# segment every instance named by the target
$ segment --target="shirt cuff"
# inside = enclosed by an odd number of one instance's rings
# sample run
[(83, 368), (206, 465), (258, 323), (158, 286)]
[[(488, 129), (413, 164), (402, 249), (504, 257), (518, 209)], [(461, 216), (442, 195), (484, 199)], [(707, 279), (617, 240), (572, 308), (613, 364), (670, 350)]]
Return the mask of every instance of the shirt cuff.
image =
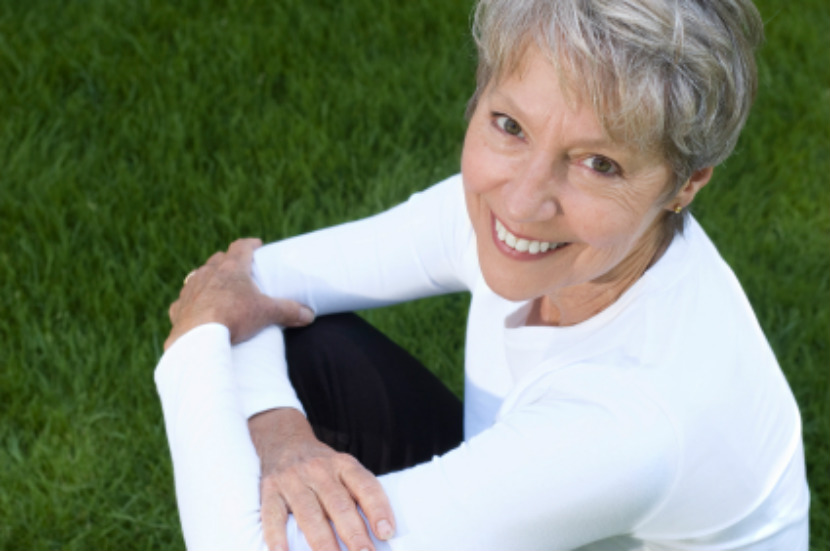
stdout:
[(195, 327), (177, 339), (173, 344), (162, 356), (155, 370), (155, 382), (160, 391), (175, 385), (186, 373), (202, 366), (218, 366), (229, 364), (230, 342), (230, 333), (227, 327), (218, 323), (208, 323)]
[(270, 409), (291, 407), (305, 414), (303, 407), (290, 382), (285, 354), (285, 348), (282, 330), (276, 326), (268, 326), (250, 340), (234, 346), (231, 352), (238, 392), (243, 413), (249, 418), (256, 414)]

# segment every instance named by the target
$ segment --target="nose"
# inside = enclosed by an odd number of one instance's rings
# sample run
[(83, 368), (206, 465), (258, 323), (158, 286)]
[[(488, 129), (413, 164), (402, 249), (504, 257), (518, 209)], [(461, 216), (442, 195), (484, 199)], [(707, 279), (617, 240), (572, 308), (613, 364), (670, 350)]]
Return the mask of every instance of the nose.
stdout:
[(503, 203), (507, 215), (515, 222), (537, 222), (551, 219), (560, 209), (557, 187), (555, 164), (547, 155), (538, 155), (530, 159), (526, 159), (515, 175), (507, 184), (502, 187)]

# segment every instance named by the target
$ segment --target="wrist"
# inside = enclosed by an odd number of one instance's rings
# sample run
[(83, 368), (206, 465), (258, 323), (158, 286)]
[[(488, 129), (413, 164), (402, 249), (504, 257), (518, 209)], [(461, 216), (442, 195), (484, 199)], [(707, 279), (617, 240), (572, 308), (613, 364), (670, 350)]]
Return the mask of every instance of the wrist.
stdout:
[(288, 446), (305, 440), (312, 439), (316, 441), (312, 428), (305, 416), (299, 410), (289, 407), (284, 407), (264, 411), (249, 418), (248, 425), (252, 440), (260, 459), (264, 463), (269, 456)]

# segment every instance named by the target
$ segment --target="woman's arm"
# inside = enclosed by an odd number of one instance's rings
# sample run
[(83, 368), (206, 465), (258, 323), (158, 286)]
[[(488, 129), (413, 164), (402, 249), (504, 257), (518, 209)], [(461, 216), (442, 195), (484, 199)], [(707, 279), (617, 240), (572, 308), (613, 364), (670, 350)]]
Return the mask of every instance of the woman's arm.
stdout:
[[(260, 463), (248, 432), (247, 421), (240, 408), (231, 362), (229, 330), (221, 324), (210, 323), (199, 326), (181, 337), (165, 352), (155, 371), (155, 379), (162, 405), (174, 471), (177, 498), (184, 537), (188, 549), (266, 549), (260, 517), (260, 499), (259, 495)], [(288, 531), (290, 549), (311, 549), (291, 518)], [(384, 543), (374, 539), (375, 549), (384, 549)]]
[(670, 488), (676, 473), (677, 442), (674, 430), (658, 407), (636, 388), (614, 376), (612, 370), (587, 366), (575, 366), (539, 382), (527, 391), (531, 396), (500, 416), (495, 424), (459, 447), (426, 463), (380, 478), (397, 518), (397, 537), (390, 542), (393, 549), (574, 549), (614, 536), (632, 534), (657, 509)]
[(213, 323), (199, 326), (175, 341), (164, 354), (155, 372), (155, 379), (161, 400), (174, 470), (177, 498), (184, 537), (188, 549), (264, 549), (259, 522), (259, 462), (246, 428), (246, 420), (240, 409), (231, 366), (230, 333), (225, 326)]
[[(256, 250), (252, 276), (264, 293), (272, 297), (294, 300), (309, 307), (318, 315), (370, 308), (467, 289), (476, 272), (475, 246), (465, 206), (461, 176), (456, 175), (412, 197), (402, 204), (375, 216), (267, 245)], [(275, 358), (274, 351), (281, 348), (279, 330), (274, 329), (260, 333), (252, 339), (235, 347), (233, 352), (244, 410), (249, 417), (268, 409), (287, 406), (303, 411), (288, 383), (287, 369), (281, 358)]]
[[(270, 245), (257, 252), (258, 263), (254, 268), (262, 289), (272, 296), (300, 300), (322, 313), (369, 307), (462, 289), (474, 273), (475, 262), (460, 177), (456, 176), (412, 198), (402, 205), (374, 217)], [(338, 514), (338, 495), (348, 490), (364, 508), (379, 536), (388, 534), (384, 520), (394, 523), (382, 490), (373, 490), (359, 469), (350, 469), (348, 475), (341, 477), (342, 487), (315, 473), (337, 471), (342, 461), (329, 449), (327, 469), (294, 469), (302, 475), (302, 484), (286, 484), (285, 458), (306, 459), (307, 466), (320, 462), (319, 455), (305, 453), (309, 450), (320, 450), (323, 446), (312, 437), (298, 443), (298, 439), (274, 439), (284, 428), (288, 407), (303, 411), (289, 383), (283, 356), (282, 334), (277, 327), (268, 327), (250, 341), (234, 347), (232, 354), (244, 414), (252, 419), (250, 425), (260, 455), (265, 476), (262, 488), (266, 526), (274, 525), (274, 519), (285, 515), (286, 505), (296, 512), (304, 526), (312, 532), (319, 547), (327, 547), (333, 540), (333, 534), (328, 530), (327, 517), (332, 518), (339, 530), (359, 522), (356, 510)], [(306, 422), (293, 416), (291, 434), (312, 434)], [(307, 506), (305, 497), (312, 488), (320, 500), (314, 507)], [(352, 544), (369, 541), (365, 532), (346, 539)], [(284, 540), (280, 531), (267, 540), (273, 544)], [(327, 536), (312, 529), (323, 524)], [(210, 306), (215, 301), (201, 301)]]
[(457, 175), (412, 196), (402, 204), (371, 217), (291, 238), (262, 247), (256, 252), (254, 262), (254, 277), (264, 292), (273, 297), (292, 299), (308, 306), (319, 315), (377, 307), (467, 289), (476, 265), (470, 255), (473, 236), (466, 211), (461, 176)]
[[(476, 272), (474, 239), (466, 212), (461, 175), (456, 175), (412, 196), (408, 201), (373, 217), (292, 238), (262, 247), (256, 251), (252, 270), (254, 280), (265, 294), (282, 299), (291, 299), (312, 308), (318, 315), (369, 308), (467, 289)], [(302, 407), (288, 381), (287, 368), (281, 355), (283, 348), (281, 330), (273, 326), (263, 330), (253, 338), (235, 346), (232, 353), (244, 412), (249, 417), (270, 409), (289, 407), (302, 411)]]
[[(648, 399), (602, 370), (584, 367), (534, 389), (535, 397), (502, 416), (494, 426), (455, 450), (424, 464), (379, 478), (397, 515), (397, 536), (388, 542), (372, 541), (377, 550), (389, 544), (393, 549), (572, 548), (617, 534), (630, 533), (653, 510), (672, 481), (676, 446), (672, 429)], [(174, 466), (181, 518), (188, 548), (262, 548), (258, 490), (259, 463), (247, 432), (246, 420), (236, 401), (227, 332), (217, 324), (203, 326), (182, 337), (163, 357), (156, 372)], [(288, 543), (292, 550), (307, 545), (293, 519), (289, 519)]]
[[(271, 548), (286, 548), (285, 521), (290, 509), (303, 525), (309, 540), (316, 550), (337, 548), (336, 537), (329, 524), (329, 518), (351, 549), (370, 549), (371, 541), (357, 506), (361, 506), (372, 521), (380, 537), (391, 531), (383, 528), (394, 519), (387, 499), (376, 478), (349, 455), (336, 452), (318, 441), (301, 413), (289, 407), (261, 413), (249, 421), (267, 477), (262, 482), (264, 508), (261, 512), (266, 539)], [(249, 239), (234, 242), (226, 253), (217, 253), (197, 272), (188, 276), (179, 298), (171, 306), (169, 312), (173, 327), (165, 345), (167, 351), (192, 330), (216, 323), (228, 332), (218, 343), (237, 340), (257, 331), (260, 326), (282, 319), (287, 307), (298, 307), (296, 303), (271, 298), (262, 294), (250, 278), (251, 258), (260, 241)], [(217, 352), (215, 339), (199, 350), (200, 364), (207, 361), (200, 356), (206, 350), (214, 353), (220, 367), (231, 356), (226, 349), (229, 343)], [(238, 386), (227, 380), (221, 380), (218, 404), (226, 402), (227, 395), (238, 396)], [(281, 338), (274, 342), (276, 358), (283, 358)], [(208, 476), (200, 479), (203, 484), (215, 480)], [(294, 393), (286, 383), (286, 392)], [(277, 425), (270, 424), (276, 417)]]
[[(476, 273), (474, 245), (465, 205), (461, 177), (457, 175), (413, 196), (404, 203), (379, 215), (268, 245), (257, 251), (253, 270), (256, 281), (266, 294), (306, 304), (319, 314), (368, 308), (465, 289)], [(282, 351), (282, 332), (272, 327), (232, 350), (243, 410), (250, 419), (251, 433), (260, 457), (263, 476), (261, 490), (267, 541), (272, 545), (284, 543), (284, 525), (280, 521), (290, 508), (316, 548), (324, 549), (332, 545), (335, 537), (328, 524), (330, 518), (349, 544), (357, 550), (370, 541), (354, 506), (359, 503), (371, 521), (375, 536), (384, 537), (394, 529), (394, 520), (383, 492), (365, 481), (366, 470), (350, 469), (345, 476), (332, 480), (330, 473), (342, 472), (343, 457), (318, 442), (303, 419), (293, 418), (292, 434), (308, 434), (309, 438), (291, 441), (278, 437), (286, 422), (287, 408), (303, 410), (289, 382)], [(346, 492), (355, 497), (349, 508), (343, 503)], [(317, 502), (306, 498), (310, 492), (319, 497)]]

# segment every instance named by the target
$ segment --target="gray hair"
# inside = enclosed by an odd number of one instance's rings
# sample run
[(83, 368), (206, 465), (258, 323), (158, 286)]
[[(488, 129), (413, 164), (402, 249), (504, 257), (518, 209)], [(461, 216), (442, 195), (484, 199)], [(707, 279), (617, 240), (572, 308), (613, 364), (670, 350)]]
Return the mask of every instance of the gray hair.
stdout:
[[(517, 69), (527, 48), (536, 45), (547, 55), (563, 82), (563, 89), (590, 99), (594, 111), (608, 136), (643, 149), (656, 149), (672, 166), (675, 178), (664, 200), (670, 199), (696, 170), (717, 165), (728, 157), (734, 148), (753, 101), (757, 85), (754, 51), (763, 39), (763, 22), (751, 0), (479, 0), (473, 16), (473, 32), (479, 55), (476, 90), (467, 108), (470, 117), (483, 91), (493, 79), (501, 79)], [(675, 215), (666, 217), (668, 232), (682, 231), (684, 217)]]

